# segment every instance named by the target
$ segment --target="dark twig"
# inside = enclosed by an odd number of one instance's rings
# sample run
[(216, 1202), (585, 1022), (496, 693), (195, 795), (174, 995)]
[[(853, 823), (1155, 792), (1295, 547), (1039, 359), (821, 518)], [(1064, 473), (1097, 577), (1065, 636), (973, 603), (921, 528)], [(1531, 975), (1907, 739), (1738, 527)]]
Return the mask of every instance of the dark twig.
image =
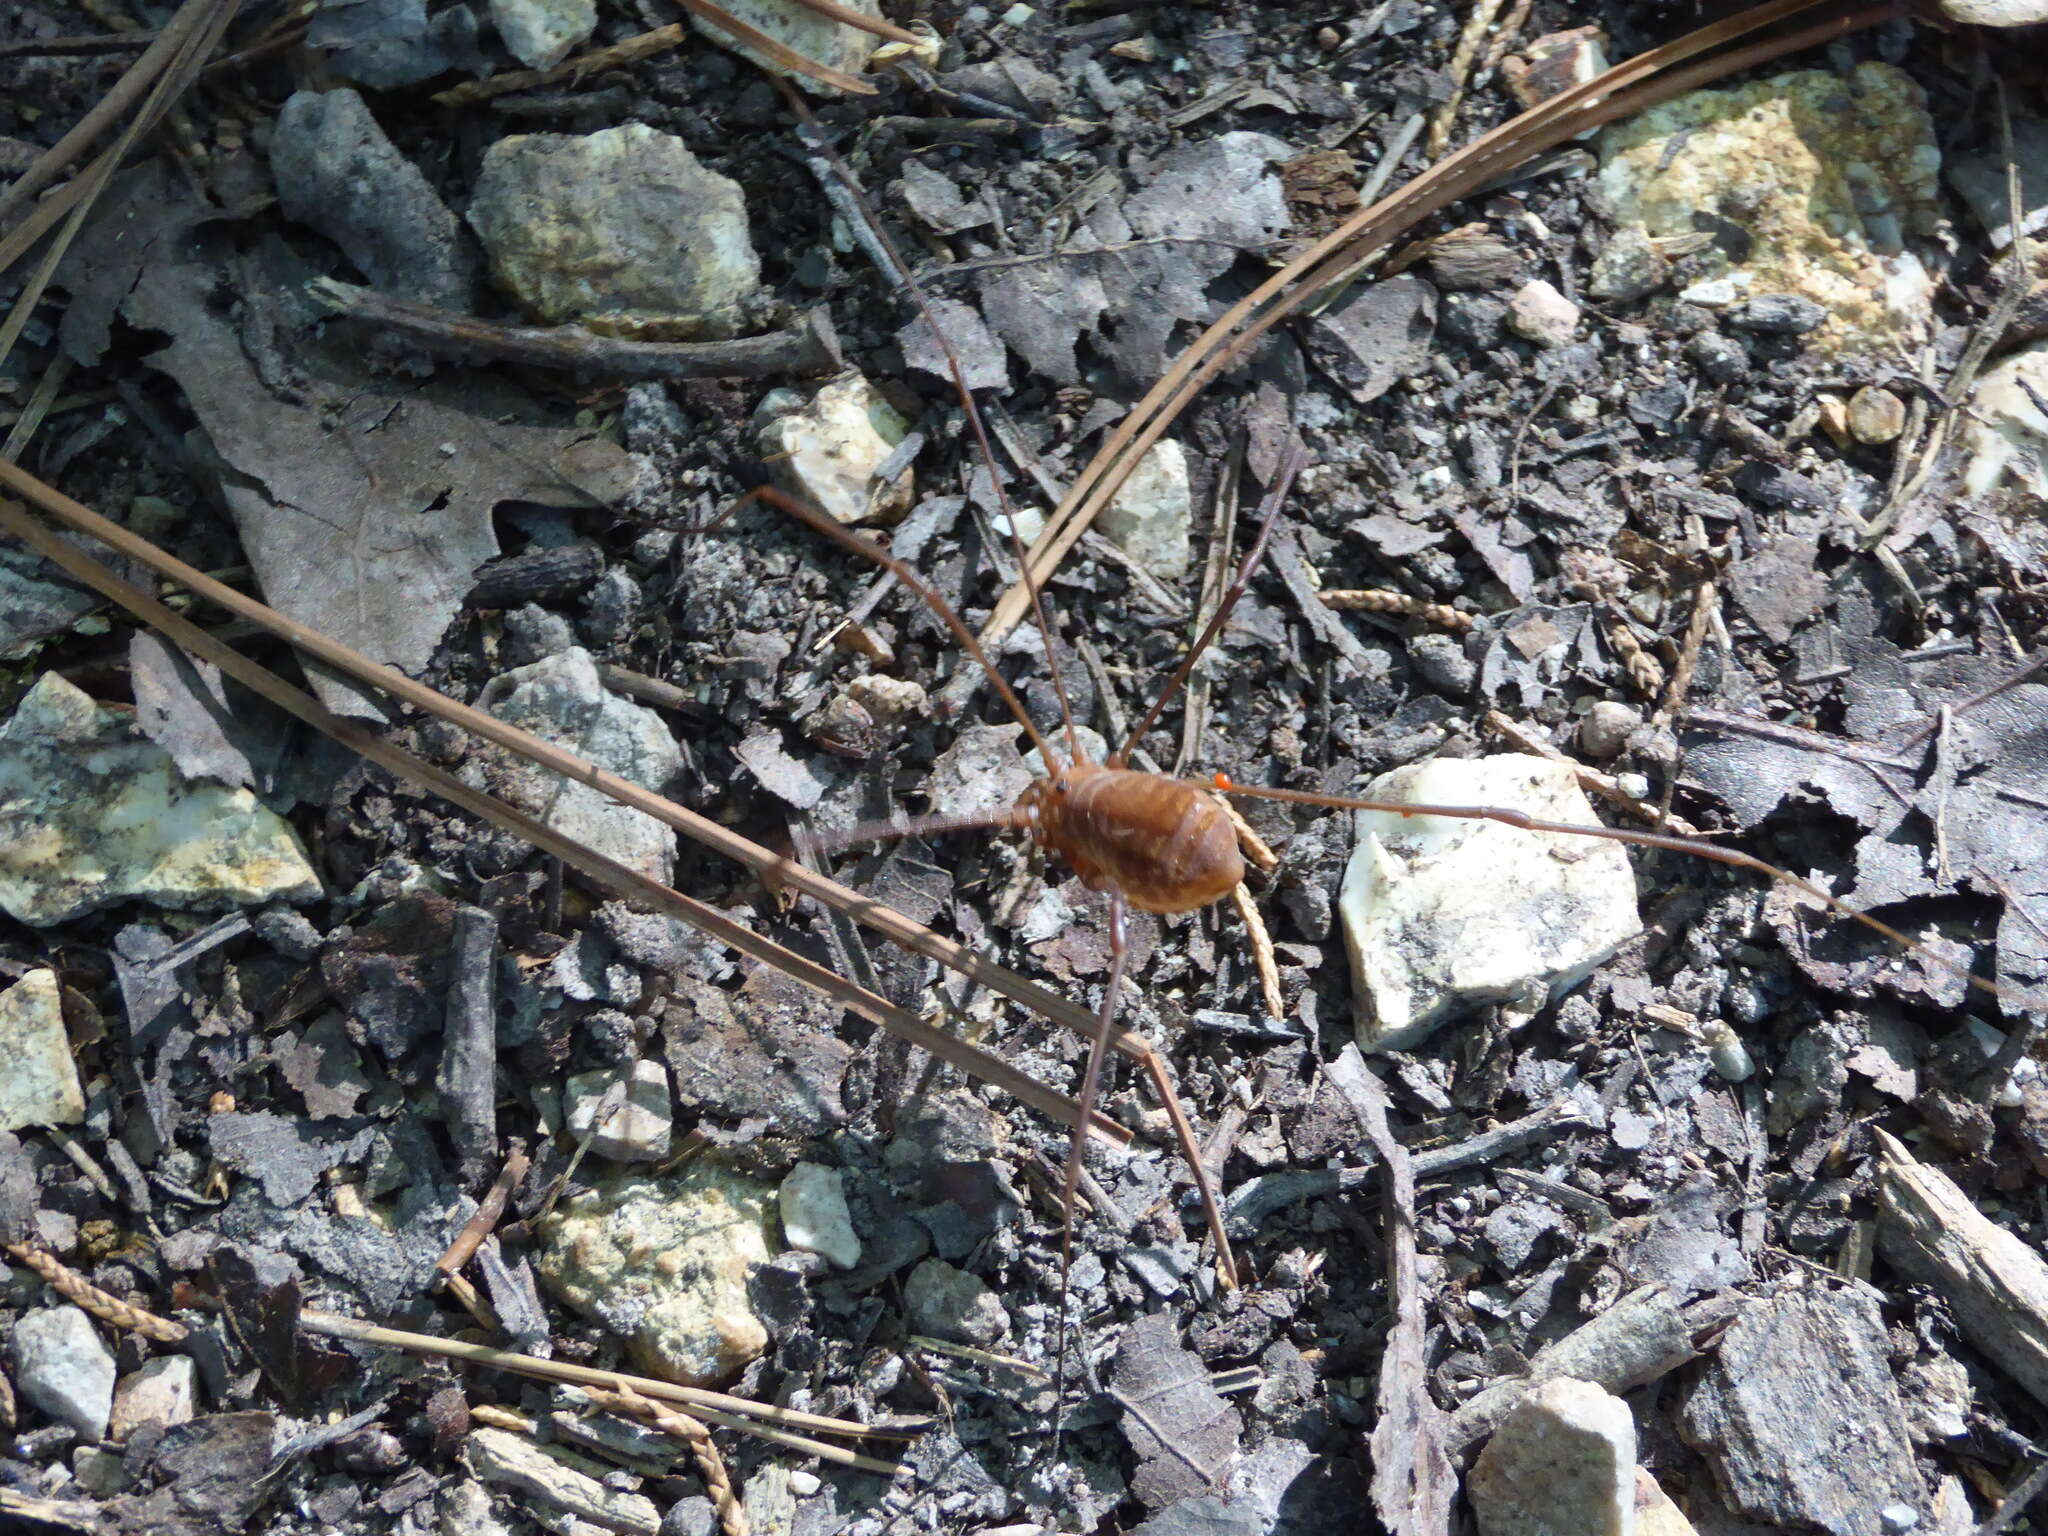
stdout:
[(1385, 1166), (1385, 1208), (1388, 1284), (1394, 1317), (1382, 1361), (1377, 1422), (1371, 1437), (1373, 1501), (1384, 1525), (1397, 1536), (1433, 1536), (1449, 1532), (1456, 1481), (1444, 1442), (1445, 1418), (1429, 1396), (1422, 1294), (1414, 1231), (1415, 1175), (1406, 1150), (1393, 1137), (1387, 1118), (1388, 1102), (1383, 1086), (1367, 1069), (1355, 1043), (1346, 1046), (1327, 1073), (1350, 1106)]
[(732, 340), (680, 343), (643, 342), (596, 334), (574, 325), (548, 327), (510, 326), (457, 314), (325, 277), (308, 284), (310, 294), (339, 312), (401, 336), (433, 354), (463, 361), (495, 361), (621, 380), (672, 380), (706, 378), (776, 378), (836, 373), (844, 364), (826, 309), (815, 308), (785, 330)]
[[(480, 1178), (497, 1149), (495, 1072), (497, 1048), (495, 993), (498, 927), (497, 917), (483, 909), (463, 904), (456, 908), (452, 921), (451, 978), (442, 1056), (437, 1079), (445, 1119), (457, 1150), (465, 1183)], [(507, 1161), (508, 1172), (518, 1157)]]

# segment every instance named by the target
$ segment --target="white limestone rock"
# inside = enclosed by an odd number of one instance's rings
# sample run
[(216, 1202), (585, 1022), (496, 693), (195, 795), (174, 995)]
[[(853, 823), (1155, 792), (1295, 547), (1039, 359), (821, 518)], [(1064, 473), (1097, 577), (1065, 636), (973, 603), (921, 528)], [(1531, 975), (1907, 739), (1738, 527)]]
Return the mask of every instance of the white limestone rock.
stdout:
[(1518, 336), (1540, 347), (1552, 349), (1568, 345), (1575, 336), (1580, 318), (1580, 307), (1547, 281), (1536, 278), (1523, 285), (1509, 300), (1507, 326)]
[(784, 489), (844, 525), (896, 523), (910, 508), (914, 484), (912, 471), (907, 468), (884, 483), (875, 474), (908, 432), (908, 424), (863, 375), (850, 374), (830, 382), (808, 397), (790, 388), (771, 391), (756, 411), (758, 447), (773, 477)]
[[(495, 677), (482, 692), (478, 705), (494, 716), (574, 752), (606, 770), (650, 790), (661, 791), (682, 767), (681, 751), (659, 714), (606, 691), (588, 651), (573, 648)], [(667, 884), (673, 869), (675, 837), (669, 826), (620, 804), (589, 785), (567, 780), (494, 747), (478, 755), (491, 788), (555, 829), (644, 874)]]
[(28, 1311), (13, 1327), (10, 1340), (15, 1384), (29, 1401), (54, 1420), (73, 1426), (87, 1442), (98, 1442), (107, 1432), (116, 1377), (116, 1362), (87, 1313), (75, 1305)]
[[(1458, 1010), (1489, 1001), (1525, 1019), (1583, 978), (1641, 932), (1633, 871), (1621, 846), (1593, 838), (1528, 832), (1491, 821), (1360, 811), (1355, 818), (1358, 840), (1340, 889), (1339, 908), (1354, 978), (1357, 1037), (1362, 1050), (1392, 1050), (1412, 1046)], [(1568, 767), (1530, 756), (1503, 754), (1480, 759), (1434, 761), (1397, 769), (1368, 785), (1363, 798), (1403, 803), (1506, 808), (1563, 824), (1596, 825), (1598, 821)]]
[(1635, 1536), (1637, 1432), (1627, 1404), (1594, 1384), (1558, 1377), (1534, 1389), (1511, 1411), (1479, 1456), (1464, 1485), (1482, 1536), (1551, 1536), (1564, 1531), (1579, 1536)]
[(540, 1444), (525, 1436), (494, 1427), (484, 1426), (471, 1429), (462, 1453), (473, 1475), (483, 1483), (504, 1487), (567, 1518), (568, 1524), (545, 1520), (545, 1511), (535, 1511), (551, 1529), (599, 1529), (631, 1536), (656, 1536), (661, 1526), (660, 1510), (647, 1496), (608, 1488), (603, 1480), (608, 1470), (604, 1465), (558, 1446)]
[(670, 1154), (673, 1111), (667, 1069), (658, 1061), (643, 1058), (634, 1063), (623, 1098), (591, 1135), (593, 1122), (606, 1094), (618, 1079), (617, 1071), (607, 1068), (571, 1076), (565, 1083), (566, 1122), (570, 1136), (579, 1142), (591, 1133), (590, 1153), (617, 1162), (659, 1162)]
[(1099, 530), (1155, 578), (1170, 586), (1185, 578), (1190, 566), (1192, 497), (1185, 453), (1176, 440), (1164, 439), (1152, 446), (1097, 519)]
[(490, 0), (491, 19), (508, 51), (529, 69), (552, 69), (592, 36), (598, 16), (594, 0)]
[(1961, 24), (1994, 27), (2016, 27), (2048, 22), (2048, 0), (1940, 0), (1940, 11), (1947, 20)]
[(2048, 342), (2038, 342), (2009, 355), (1982, 373), (1973, 389), (1961, 439), (1968, 458), (1964, 473), (1964, 485), (1970, 496), (1982, 496), (2007, 485), (2040, 499), (2048, 499), (2048, 417), (2035, 401), (2048, 398)]
[(59, 987), (54, 971), (36, 968), (0, 994), (0, 1130), (11, 1131), (26, 1127), (77, 1124), (84, 1118), (85, 1103), (67, 1033), (63, 1025)]
[(724, 1383), (766, 1348), (769, 1334), (748, 1299), (748, 1277), (780, 1248), (772, 1187), (706, 1157), (676, 1177), (614, 1176), (583, 1197), (565, 1201), (541, 1227), (540, 1279), (562, 1300), (624, 1338), (649, 1372), (689, 1385), (712, 1386)]
[(861, 1245), (853, 1227), (845, 1195), (842, 1171), (816, 1163), (799, 1162), (784, 1179), (778, 1191), (778, 1202), (785, 1238), (791, 1247), (820, 1254), (840, 1269), (853, 1269), (860, 1263)]
[(135, 897), (169, 908), (210, 910), (235, 905), (309, 901), (321, 895), (321, 884), (292, 828), (244, 788), (184, 779), (165, 751), (143, 737), (128, 715), (105, 709), (56, 673), (45, 673), (0, 730), (0, 909), (32, 927), (50, 925)]
[(184, 1354), (154, 1357), (133, 1372), (119, 1379), (114, 1391), (108, 1438), (124, 1442), (135, 1429), (149, 1423), (160, 1424), (167, 1428), (188, 1422), (196, 1415), (197, 1385), (193, 1358)]

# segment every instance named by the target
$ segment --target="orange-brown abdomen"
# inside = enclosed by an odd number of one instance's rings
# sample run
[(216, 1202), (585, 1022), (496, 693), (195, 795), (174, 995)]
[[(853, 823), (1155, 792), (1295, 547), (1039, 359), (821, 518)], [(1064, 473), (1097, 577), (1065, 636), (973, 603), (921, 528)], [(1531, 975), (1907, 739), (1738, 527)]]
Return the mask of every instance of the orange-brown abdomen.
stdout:
[(1231, 817), (1214, 797), (1190, 784), (1158, 775), (1102, 767), (1084, 761), (1030, 785), (1018, 800), (1019, 819), (1037, 842), (1062, 858), (1091, 890), (1119, 890), (1134, 908), (1169, 915), (1195, 910), (1226, 896), (1242, 880), (1243, 866)]

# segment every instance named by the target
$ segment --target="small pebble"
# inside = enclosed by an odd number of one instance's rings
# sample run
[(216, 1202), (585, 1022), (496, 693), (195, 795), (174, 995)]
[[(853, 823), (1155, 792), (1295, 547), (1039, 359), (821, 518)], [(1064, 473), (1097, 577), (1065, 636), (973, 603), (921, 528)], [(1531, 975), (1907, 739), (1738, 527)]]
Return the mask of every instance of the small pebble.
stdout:
[(116, 1377), (116, 1363), (87, 1314), (76, 1306), (65, 1306), (28, 1312), (14, 1327), (11, 1341), (16, 1384), (27, 1399), (47, 1415), (76, 1429), (85, 1440), (96, 1442), (106, 1436)]
[(528, 603), (516, 609), (506, 611), (502, 616), (503, 633), (500, 645), (500, 659), (505, 665), (515, 667), (525, 666), (567, 651), (577, 643), (575, 633), (568, 619), (536, 604)]
[(1839, 396), (1823, 393), (1814, 401), (1814, 420), (1836, 447), (1845, 449), (1853, 442), (1848, 404)]
[(1194, 507), (1186, 453), (1176, 441), (1165, 438), (1148, 451), (1097, 520), (1099, 530), (1144, 569), (1169, 586), (1186, 576), (1191, 560), (1190, 526)]
[(1920, 1522), (1920, 1513), (1905, 1503), (1893, 1503), (1885, 1506), (1879, 1511), (1880, 1524), (1888, 1536), (1898, 1536), (1917, 1527)]
[(1515, 334), (1538, 346), (1552, 348), (1568, 345), (1575, 334), (1580, 315), (1579, 307), (1547, 281), (1537, 279), (1525, 284), (1509, 301), (1507, 324)]
[(77, 1123), (84, 1119), (85, 1104), (69, 1039), (63, 1023), (59, 986), (54, 971), (35, 968), (0, 994), (0, 1060), (7, 1064), (0, 1076), (0, 1131)]
[(1628, 1405), (1594, 1384), (1558, 1377), (1534, 1389), (1512, 1410), (1476, 1460), (1465, 1486), (1482, 1536), (1535, 1536), (1544, 1532), (1571, 1532), (1578, 1536), (1625, 1536), (1634, 1529), (1637, 1434)]
[(1468, 695), (1477, 677), (1478, 665), (1467, 654), (1461, 640), (1449, 634), (1431, 632), (1415, 636), (1408, 641), (1409, 657), (1425, 680), (1440, 693), (1456, 696)]
[(939, 1259), (928, 1259), (915, 1268), (904, 1287), (904, 1298), (913, 1330), (926, 1335), (985, 1348), (992, 1345), (1010, 1331), (1010, 1318), (998, 1298), (981, 1280)]
[[(643, 1059), (634, 1064), (624, 1101), (606, 1117), (591, 1140), (591, 1154), (619, 1162), (658, 1161), (669, 1156), (671, 1133), (671, 1101), (667, 1069), (659, 1062)], [(570, 1135), (580, 1140), (588, 1132), (604, 1096), (619, 1075), (612, 1069), (602, 1069), (569, 1077), (566, 1086), (567, 1122)]]
[(1707, 1046), (1717, 1074), (1729, 1082), (1743, 1082), (1750, 1078), (1755, 1070), (1753, 1060), (1739, 1034), (1727, 1024), (1719, 1021), (1709, 1021), (1702, 1028), (1702, 1038)]
[(756, 410), (757, 447), (783, 487), (844, 525), (870, 522), (893, 526), (910, 509), (914, 486), (913, 470), (906, 468), (885, 483), (876, 476), (908, 431), (908, 424), (865, 378), (855, 374), (829, 382), (810, 397), (788, 388), (771, 391)]
[(815, 1474), (801, 1470), (794, 1470), (789, 1473), (788, 1484), (790, 1491), (801, 1497), (808, 1497), (818, 1492), (822, 1486), (822, 1480)]
[(1896, 440), (1905, 429), (1906, 407), (1897, 396), (1882, 388), (1867, 385), (1850, 398), (1847, 408), (1847, 426), (1858, 442), (1868, 446), (1878, 446)]
[(1669, 274), (1670, 264), (1656, 249), (1646, 232), (1639, 226), (1629, 225), (1616, 232), (1595, 258), (1588, 279), (1587, 290), (1592, 298), (1605, 302), (1632, 302), (1645, 297), (1663, 284)]
[(778, 1188), (779, 1209), (786, 1241), (794, 1248), (819, 1253), (840, 1269), (854, 1269), (861, 1260), (861, 1245), (853, 1227), (844, 1192), (842, 1171), (811, 1162), (798, 1162)]
[(1605, 761), (1617, 756), (1626, 745), (1629, 736), (1642, 721), (1639, 712), (1627, 704), (1613, 700), (1599, 700), (1594, 703), (1580, 723), (1579, 738), (1581, 748), (1593, 759)]
[(153, 1358), (118, 1382), (114, 1392), (108, 1438), (121, 1442), (144, 1423), (156, 1423), (168, 1428), (188, 1422), (194, 1417), (196, 1400), (195, 1364), (189, 1355), (170, 1355)]

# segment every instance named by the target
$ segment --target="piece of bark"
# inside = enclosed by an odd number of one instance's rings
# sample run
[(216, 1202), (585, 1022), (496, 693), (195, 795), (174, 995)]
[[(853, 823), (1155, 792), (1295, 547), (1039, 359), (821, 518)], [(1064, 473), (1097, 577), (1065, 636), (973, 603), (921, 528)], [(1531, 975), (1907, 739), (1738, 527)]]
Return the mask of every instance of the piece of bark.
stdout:
[(2044, 1404), (2048, 1404), (2048, 1264), (2021, 1239), (1984, 1217), (1948, 1176), (1914, 1158), (1898, 1140), (1878, 1129), (1875, 1134), (1882, 1154), (1878, 1243), (1880, 1252), (1902, 1274), (1929, 1287), (1944, 1300), (1966, 1337), (1992, 1362)]
[(1679, 1296), (1654, 1284), (1629, 1292), (1603, 1313), (1536, 1353), (1527, 1375), (1491, 1385), (1464, 1403), (1450, 1417), (1445, 1438), (1451, 1456), (1461, 1456), (1491, 1433), (1525, 1394), (1547, 1380), (1566, 1377), (1592, 1382), (1618, 1395), (1657, 1379), (1700, 1355), (1703, 1340), (1731, 1320), (1740, 1301), (1735, 1297), (1718, 1297), (1683, 1306)]
[(1431, 1536), (1449, 1532), (1456, 1478), (1443, 1442), (1445, 1417), (1429, 1396), (1423, 1306), (1414, 1232), (1414, 1172), (1406, 1150), (1394, 1139), (1387, 1118), (1388, 1098), (1354, 1043), (1348, 1044), (1326, 1074), (1357, 1116), (1385, 1166), (1388, 1282), (1394, 1317), (1383, 1355), (1378, 1398), (1379, 1416), (1371, 1437), (1373, 1501), (1383, 1523), (1394, 1536)]
[(437, 1081), (445, 1118), (459, 1158), (461, 1177), (469, 1186), (480, 1180), (496, 1158), (495, 1087), (496, 1047), (495, 987), (498, 925), (496, 916), (478, 907), (458, 906), (452, 918), (451, 974), (443, 1049)]
[(539, 602), (571, 596), (590, 586), (604, 571), (603, 553), (592, 543), (581, 541), (572, 544), (536, 548), (488, 563), (481, 568), (465, 601), (475, 609), (509, 609), (528, 602)]

